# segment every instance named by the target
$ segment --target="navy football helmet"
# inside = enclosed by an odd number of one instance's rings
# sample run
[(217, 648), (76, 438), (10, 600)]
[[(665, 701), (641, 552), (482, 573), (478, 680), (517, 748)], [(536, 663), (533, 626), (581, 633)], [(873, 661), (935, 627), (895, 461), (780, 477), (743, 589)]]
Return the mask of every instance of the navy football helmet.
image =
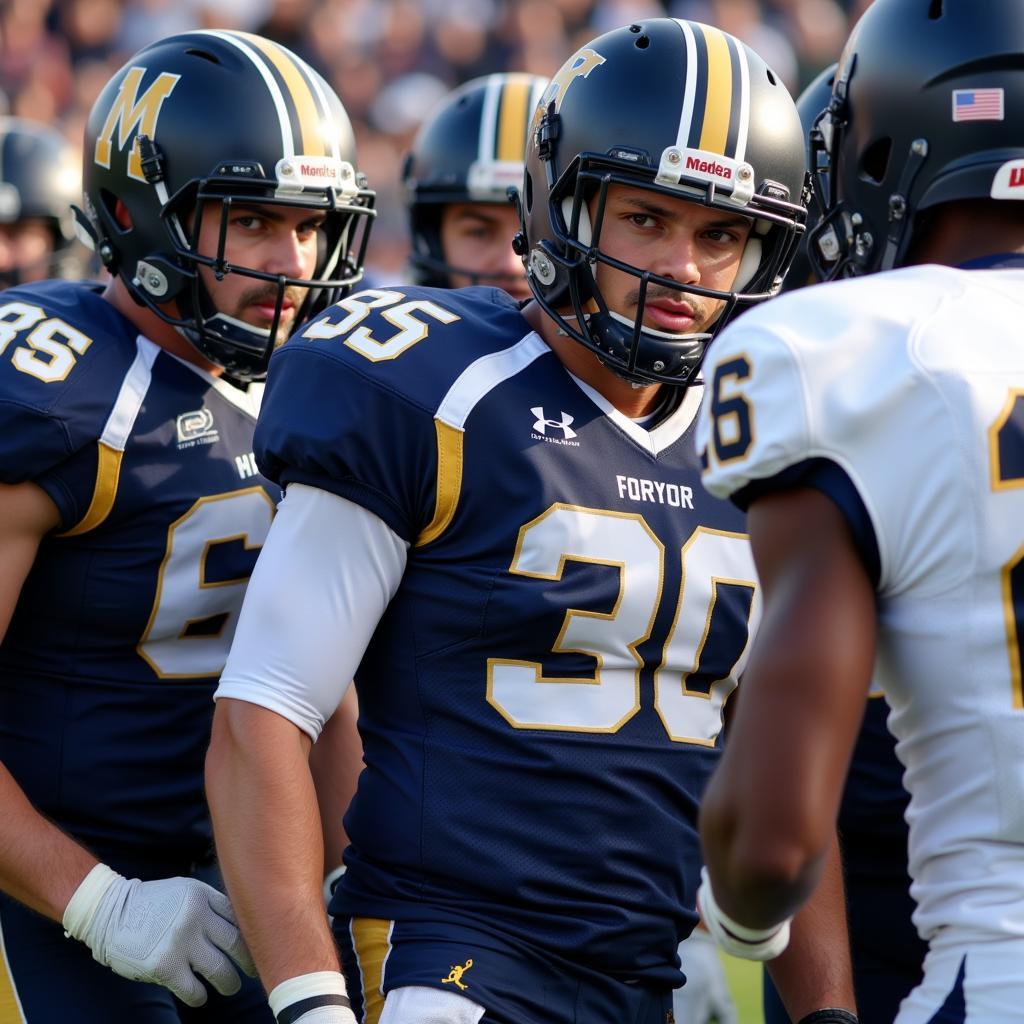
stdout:
[[(343, 105), (329, 85), (301, 59), (281, 45), (253, 34), (213, 30), (188, 32), (163, 39), (141, 50), (112, 78), (95, 103), (86, 127), (84, 161), (84, 210), (77, 212), (79, 222), (109, 271), (120, 276), (135, 300), (178, 329), (203, 355), (241, 381), (264, 377), (276, 337), (286, 287), (308, 288), (299, 319), (313, 315), (361, 279), (375, 196), (356, 167), (354, 135)], [(230, 208), (234, 202), (304, 208), (326, 214), (318, 236), (319, 260), (312, 279), (294, 279), (228, 263), (223, 256)], [(217, 275), (238, 274), (277, 285), (275, 317), (269, 330), (250, 325), (216, 310), (198, 271), (204, 265)], [(198, 252), (199, 229), (208, 208), (221, 219), (217, 252)], [(117, 199), (127, 207), (132, 226), (123, 229), (114, 215)]]
[(513, 72), (495, 74), (472, 80), (452, 92), (422, 125), (403, 164), (402, 176), (408, 209), (412, 250), (409, 261), (416, 284), (450, 288), (452, 274), (459, 274), (479, 283), (496, 278), (471, 268), (450, 265), (441, 246), (440, 225), (443, 208), (452, 203), (508, 203), (508, 187), (522, 184), (528, 122), (549, 80), (539, 76)]
[(817, 281), (809, 260), (807, 247), (811, 230), (823, 218), (822, 191), (827, 189), (827, 168), (817, 166), (816, 162), (821, 161), (823, 153), (820, 138), (820, 121), (830, 103), (836, 65), (832, 64), (821, 71), (801, 93), (796, 102), (807, 148), (808, 169), (812, 176), (812, 190), (808, 202), (807, 230), (801, 237), (796, 254), (781, 289), (786, 293)]
[(0, 119), (0, 224), (14, 225), (29, 219), (44, 221), (52, 235), (52, 252), (37, 266), (12, 266), (0, 271), (0, 288), (10, 287), (28, 279), (80, 276), (83, 268), (76, 244), (71, 206), (80, 199), (81, 175), (80, 163), (71, 146), (59, 132), (47, 126), (24, 118), (4, 117)]
[[(709, 340), (735, 310), (777, 294), (805, 221), (805, 149), (796, 107), (784, 85), (758, 55), (734, 37), (705, 24), (672, 19), (652, 19), (606, 33), (576, 52), (554, 77), (533, 116), (521, 206), (522, 233), (516, 240), (534, 297), (560, 329), (598, 355), (604, 363), (630, 381), (685, 384), (694, 378)], [(601, 219), (608, 188), (613, 182), (638, 187), (749, 217), (754, 225), (733, 287), (729, 292), (681, 284), (612, 258), (601, 249)], [(643, 326), (645, 296), (649, 284), (723, 301), (723, 309), (711, 331), (676, 335)], [(641, 302), (632, 321), (609, 309), (596, 283), (594, 265), (601, 262), (639, 279)]]
[(818, 181), (826, 216), (810, 234), (809, 255), (820, 280), (859, 275), (901, 266), (929, 210), (943, 203), (969, 199), (1024, 200), (1024, 139), (1019, 128), (1024, 111), (1024, 4), (1017, 0), (988, 0), (980, 6), (972, 0), (875, 0), (857, 23), (838, 64), (831, 99), (816, 136)]

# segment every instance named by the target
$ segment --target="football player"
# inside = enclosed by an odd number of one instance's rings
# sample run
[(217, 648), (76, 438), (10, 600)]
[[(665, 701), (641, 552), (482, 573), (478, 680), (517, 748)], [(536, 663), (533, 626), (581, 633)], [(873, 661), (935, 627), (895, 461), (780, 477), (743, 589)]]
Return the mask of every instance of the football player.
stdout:
[(0, 122), (0, 289), (45, 278), (81, 276), (83, 269), (83, 249), (75, 240), (71, 204), (78, 201), (81, 183), (80, 163), (71, 146), (59, 132), (47, 126), (23, 118), (1, 117)]
[(263, 378), (274, 343), (358, 277), (373, 198), (356, 172), (351, 128), (340, 102), (325, 82), (289, 51), (258, 36), (212, 31), (175, 35), (144, 48), (113, 76), (97, 100), (86, 125), (82, 225), (111, 275), (108, 285), (54, 280), (7, 290), (0, 301), (0, 697), (0, 792), (5, 820), (0, 865), (3, 954), (0, 1008), (4, 1021), (168, 1024), (205, 1002), (210, 1021), (259, 1021), (269, 1013), (255, 981), (238, 994), (240, 980), (231, 962), (253, 970), (226, 897), (202, 879), (216, 879), (201, 768), (212, 716), (211, 694), (224, 663), (250, 569), (269, 527), (279, 489), (258, 474), (251, 451), (258, 389), (239, 386)]
[[(511, 248), (519, 217), (508, 201), (508, 188), (522, 183), (529, 121), (548, 79), (514, 72), (489, 75), (467, 83), (452, 92), (422, 126), (402, 167), (412, 243), (410, 262), (416, 284), (445, 288), (487, 283), (503, 288), (518, 300), (531, 297), (523, 263)], [(673, 1009), (678, 1019), (697, 1023), (717, 1017), (721, 1024), (735, 1022), (735, 1012), (714, 940), (698, 926), (678, 949), (688, 983), (674, 991)], [(351, 741), (334, 723), (326, 726), (328, 742)], [(338, 778), (352, 777), (342, 766)], [(314, 751), (314, 764), (324, 754)], [(325, 747), (322, 736), (316, 746)]]
[[(867, 1021), (893, 1021), (902, 998), (920, 981), (926, 947), (912, 925), (913, 904), (907, 867), (907, 826), (904, 815), (909, 798), (902, 784), (903, 769), (895, 754), (895, 741), (886, 725), (889, 709), (883, 694), (875, 688), (867, 700), (863, 723), (854, 749), (838, 816), (853, 974), (858, 1013)], [(835, 65), (831, 65), (808, 85), (796, 102), (807, 139), (819, 131), (819, 119), (831, 102)], [(784, 293), (814, 282), (806, 250), (806, 233), (783, 286)], [(764, 1011), (766, 1024), (789, 1024), (790, 1019), (768, 974), (764, 979)], [(820, 186), (809, 205), (809, 225), (820, 219), (819, 193), (827, 190)], [(823, 152), (818, 136), (811, 152)]]
[(405, 191), (411, 241), (410, 267), (416, 284), (446, 288), (492, 283), (521, 300), (531, 297), (522, 262), (512, 249), (512, 239), (519, 227), (518, 217), (508, 198), (508, 189), (522, 184), (528, 122), (548, 81), (543, 77), (519, 73), (500, 73), (469, 81), (448, 95), (420, 129), (403, 164), (402, 178)]
[[(696, 921), (696, 807), (719, 748), (723, 707), (744, 666), (760, 599), (741, 514), (702, 492), (692, 430), (702, 391), (696, 377), (706, 343), (732, 313), (775, 292), (803, 225), (804, 153), (794, 102), (771, 70), (745, 44), (705, 24), (653, 18), (609, 32), (577, 51), (548, 85), (531, 119), (516, 250), (525, 260), (533, 301), (523, 308), (500, 289), (376, 289), (347, 297), (298, 333), (275, 355), (256, 440), (259, 464), (288, 490), (257, 566), (219, 691), (206, 777), (221, 864), (278, 1022), (566, 1024), (665, 1024), (681, 976), (675, 949)], [(320, 828), (306, 755), (355, 673), (366, 764), (346, 824), (351, 841), (331, 904), (334, 938), (324, 924), (320, 890)], [(791, 1002), (806, 1012), (845, 996), (805, 972)]]
[(707, 374), (712, 395), (700, 425), (709, 488), (750, 508), (751, 539), (766, 599), (765, 619), (725, 754), (700, 812), (710, 880), (701, 891), (705, 913), (761, 937), (774, 931), (814, 885), (819, 858), (835, 815), (873, 672), (885, 691), (909, 797), (910, 867), (917, 931), (929, 944), (922, 983), (901, 1002), (897, 1024), (1019, 1020), (1024, 1002), (1024, 701), (1021, 688), (1024, 437), (1024, 151), (1017, 126), (1024, 106), (1024, 8), (1014, 0), (921, 2), (878, 0), (862, 16), (843, 53), (819, 136), (827, 178), (823, 221), (810, 232), (809, 254), (819, 279), (844, 278), (779, 299), (768, 318), (757, 309), (715, 341)]

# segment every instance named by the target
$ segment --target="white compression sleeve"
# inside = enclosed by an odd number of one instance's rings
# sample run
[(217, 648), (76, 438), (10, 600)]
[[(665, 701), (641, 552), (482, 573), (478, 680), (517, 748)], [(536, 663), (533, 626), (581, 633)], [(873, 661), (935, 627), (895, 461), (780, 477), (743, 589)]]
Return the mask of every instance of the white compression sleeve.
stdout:
[(266, 707), (291, 721), (315, 739), (342, 698), (379, 621), (396, 590), (405, 568), (408, 546), (380, 518), (359, 505), (324, 490), (300, 484), (290, 484), (280, 506), (249, 584), (231, 650), (215, 698), (230, 697)]

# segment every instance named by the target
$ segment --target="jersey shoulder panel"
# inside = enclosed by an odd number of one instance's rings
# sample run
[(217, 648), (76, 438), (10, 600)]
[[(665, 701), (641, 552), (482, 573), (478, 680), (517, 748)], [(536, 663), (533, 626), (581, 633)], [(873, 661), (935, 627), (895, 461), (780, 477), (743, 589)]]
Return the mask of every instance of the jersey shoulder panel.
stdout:
[(431, 411), (438, 407), (452, 382), (464, 368), (485, 354), (507, 348), (532, 331), (513, 299), (496, 288), (476, 287), (452, 290), (407, 286), (364, 290), (343, 299), (307, 325), (290, 340), (288, 348), (314, 350), (353, 369), (365, 380), (375, 382), (377, 387)]
[(109, 303), (101, 298), (95, 286), (88, 282), (52, 281), (9, 290), (0, 295), (0, 480), (10, 484), (37, 477), (100, 437), (125, 377), (137, 355), (135, 327)]
[(477, 288), (452, 291), (406, 287), (366, 290), (342, 300), (300, 331), (273, 356), (256, 437), (256, 455), (264, 475), (283, 484), (298, 481), (327, 489), (368, 507), (404, 538), (411, 541), (433, 517), (446, 432), (462, 430), (456, 398), (471, 391), (479, 365), (521, 357), (505, 355), (525, 343), (527, 360), (537, 357), (542, 345), (509, 297), (495, 289)]
[(711, 347), (705, 375), (710, 393), (700, 415), (697, 442), (706, 463), (703, 479), (708, 490), (720, 497), (742, 498), (756, 491), (792, 485), (806, 468), (824, 463), (838, 467), (852, 486), (873, 530), (883, 576), (892, 573), (919, 549), (908, 532), (908, 506), (948, 526), (952, 517), (935, 515), (936, 507), (954, 509), (954, 502), (936, 502), (963, 468), (946, 456), (941, 472), (910, 485), (932, 453), (957, 452), (956, 430), (932, 371), (920, 355), (936, 328), (960, 302), (965, 286), (961, 274), (945, 268), (923, 267), (813, 287), (761, 306), (725, 330)]

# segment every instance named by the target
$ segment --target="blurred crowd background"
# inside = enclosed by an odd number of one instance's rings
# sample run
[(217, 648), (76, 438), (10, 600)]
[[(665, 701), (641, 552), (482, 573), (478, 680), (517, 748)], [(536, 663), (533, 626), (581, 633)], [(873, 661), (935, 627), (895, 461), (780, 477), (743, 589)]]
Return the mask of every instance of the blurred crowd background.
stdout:
[(348, 110), (357, 134), (359, 166), (378, 193), (379, 218), (372, 237), (369, 266), (378, 279), (400, 275), (408, 247), (399, 178), (401, 159), (422, 119), (447, 91), (469, 79), (494, 71), (519, 70), (550, 76), (577, 47), (602, 32), (645, 17), (669, 15), (711, 23), (737, 36), (758, 51), (796, 95), (823, 67), (837, 59), (850, 28), (870, 0), (462, 0), (4, 0), (0, 5), (0, 111), (56, 125), (79, 148), (85, 119), (98, 92), (112, 74), (139, 48), (163, 36), (196, 27), (236, 29), (264, 34), (295, 50), (333, 84)]

